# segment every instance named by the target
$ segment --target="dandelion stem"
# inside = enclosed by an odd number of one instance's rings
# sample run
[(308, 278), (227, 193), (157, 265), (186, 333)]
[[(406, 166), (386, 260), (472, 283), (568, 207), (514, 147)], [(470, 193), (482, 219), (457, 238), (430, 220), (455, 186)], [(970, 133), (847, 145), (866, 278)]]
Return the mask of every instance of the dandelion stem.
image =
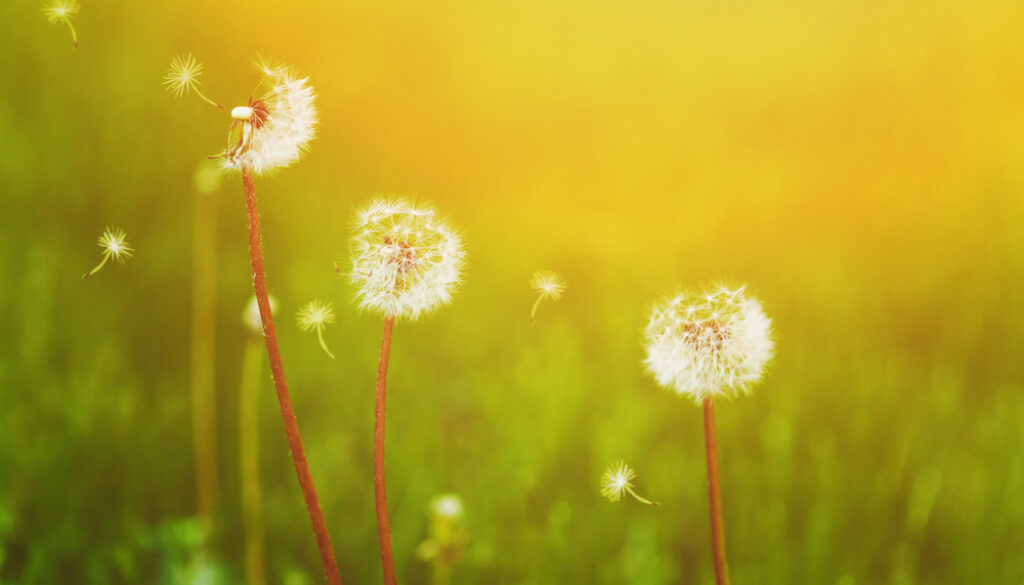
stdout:
[(323, 349), (331, 359), (335, 358), (334, 354), (329, 350), (322, 335), (323, 328), (322, 326), (316, 328), (319, 341), (320, 344)]
[(106, 263), (110, 257), (110, 253), (104, 253), (102, 260), (99, 264), (87, 273), (83, 274), (82, 278), (84, 279), (89, 277), (93, 275), (99, 271)]
[(638, 501), (644, 504), (649, 505), (655, 507), (660, 506), (660, 503), (649, 500), (643, 497), (638, 494), (630, 487), (626, 485), (626, 490)]
[(216, 234), (217, 199), (197, 192), (194, 213), (191, 354), (191, 374), (190, 379), (193, 432), (193, 449), (197, 511), (206, 531), (213, 529), (219, 485), (217, 455), (215, 372), (215, 342)]
[(726, 557), (721, 494), (718, 464), (717, 443), (715, 426), (714, 409), (711, 398), (706, 398), (703, 403), (706, 452), (709, 493), (709, 507), (714, 565), (716, 577), (716, 585), (729, 585), (728, 571)]
[(376, 387), (374, 441), (374, 483), (379, 542), (384, 580), (385, 585), (396, 585), (396, 580), (392, 548), (391, 535), (387, 508), (385, 482), (385, 397), (386, 381), (394, 321), (393, 317), (387, 317), (384, 322), (380, 357)]
[(239, 400), (239, 429), (242, 501), (242, 516), (245, 533), (244, 539), (247, 577), (249, 585), (266, 585), (265, 558), (263, 539), (263, 525), (260, 505), (261, 497), (261, 487), (259, 453), (259, 394), (262, 366), (260, 342), (254, 337), (247, 341), (243, 359), (242, 373)]
[(540, 303), (544, 298), (543, 294), (539, 295), (532, 307), (530, 318), (531, 325), (534, 321), (536, 312), (538, 308)]
[(280, 351), (272, 317), (263, 264), (258, 204), (255, 193), (252, 169), (246, 165), (241, 169), (246, 200), (249, 224), (250, 257), (255, 291), (274, 383), (282, 418), (295, 468), (318, 546), (327, 582), (331, 585), (341, 585), (341, 580), (326, 524), (306, 457), (286, 382)]
[(70, 31), (72, 37), (74, 48), (78, 49), (77, 33), (73, 25), (70, 21), (70, 19), (65, 19), (64, 21), (68, 27)]

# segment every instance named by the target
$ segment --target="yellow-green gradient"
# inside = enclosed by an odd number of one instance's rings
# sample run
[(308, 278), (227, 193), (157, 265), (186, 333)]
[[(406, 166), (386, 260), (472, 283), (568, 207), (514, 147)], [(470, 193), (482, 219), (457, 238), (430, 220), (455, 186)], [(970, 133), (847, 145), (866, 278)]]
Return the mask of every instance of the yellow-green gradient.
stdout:
[[(388, 393), (388, 491), (399, 580), (408, 585), (429, 583), (431, 570), (414, 552), (428, 536), (430, 501), (448, 491), (462, 496), (469, 543), (452, 584), (712, 584), (701, 409), (657, 387), (642, 369), (641, 333), (651, 304), (682, 286), (714, 280), (748, 284), (774, 321), (777, 355), (752, 396), (717, 404), (726, 537), (734, 584), (1012, 584), (1024, 576), (1024, 304), (1024, 66), (1020, 1), (577, 1), (142, 2), (82, 0), (76, 52), (64, 26), (47, 24), (40, 1), (4, 0), (0, 7), (0, 450), (0, 584), (244, 583), (237, 388), (247, 333), (239, 317), (251, 294), (243, 194), (238, 176), (226, 177), (216, 204), (216, 459), (220, 481), (214, 533), (205, 545), (198, 530), (190, 389), (194, 209), (196, 164), (223, 149), (231, 118), (193, 95), (175, 99), (161, 84), (171, 57), (190, 52), (205, 65), (201, 89), (224, 106), (244, 105), (258, 79), (250, 64), (258, 52), (288, 62), (317, 88), (322, 124), (308, 154), (294, 167), (259, 181), (268, 283), (281, 302), (278, 329), (296, 411), (346, 585), (380, 582), (371, 472), (373, 391), (382, 322), (355, 310), (350, 287), (331, 264), (347, 268), (350, 213), (377, 193), (432, 199), (464, 233), (470, 264), (455, 302), (418, 323), (396, 325)], [(322, 572), (268, 378), (263, 380), (259, 431), (268, 583), (320, 584)], [(609, 502), (599, 495), (601, 473), (620, 458), (637, 470), (639, 491), (662, 506)], [(295, 310), (317, 296), (334, 303), (337, 319), (324, 333), (336, 361), (294, 323)], [(83, 281), (80, 276), (101, 258), (95, 240), (107, 224), (125, 228), (136, 255)], [(531, 328), (529, 277), (543, 267), (564, 273), (569, 286), (562, 300), (543, 303)]]

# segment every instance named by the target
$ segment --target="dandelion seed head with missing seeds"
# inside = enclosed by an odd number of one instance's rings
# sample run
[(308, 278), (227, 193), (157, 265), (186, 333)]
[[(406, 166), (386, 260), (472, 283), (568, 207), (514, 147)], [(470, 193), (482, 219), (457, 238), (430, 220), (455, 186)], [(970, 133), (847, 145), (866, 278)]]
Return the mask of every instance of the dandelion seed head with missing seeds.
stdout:
[[(243, 313), (242, 319), (244, 324), (251, 333), (262, 335), (263, 333), (262, 320), (260, 315), (257, 297), (254, 294), (250, 299)], [(279, 304), (277, 297), (273, 295), (268, 295), (268, 299), (272, 314), (277, 311)]]
[(275, 169), (289, 166), (298, 160), (315, 133), (318, 118), (314, 102), (315, 94), (307, 78), (298, 78), (284, 65), (276, 65), (261, 59), (256, 65), (269, 89), (261, 97), (251, 97), (246, 105), (233, 108), (231, 114), (233, 121), (230, 131), (226, 150), (221, 154), (223, 168), (231, 170), (250, 168), (257, 176)]
[(461, 239), (429, 204), (417, 204), (401, 199), (376, 199), (357, 214), (352, 242), (352, 270), (349, 277), (356, 286), (361, 308), (381, 313), (384, 317), (414, 320), (426, 312), (451, 301), (452, 295), (461, 278), (465, 257)]
[(547, 270), (541, 270), (534, 273), (531, 279), (530, 284), (531, 288), (539, 293), (543, 299), (559, 300), (566, 289), (566, 281), (561, 275), (553, 271)]
[(759, 301), (745, 294), (744, 288), (717, 286), (706, 290), (682, 293), (655, 307), (645, 331), (646, 353), (645, 365), (660, 385), (691, 398), (699, 404), (707, 397), (720, 395), (729, 396), (747, 392), (761, 378), (764, 365), (772, 356), (771, 322), (765, 314)]
[(297, 321), (300, 328), (304, 331), (308, 331), (322, 328), (326, 325), (334, 322), (333, 304), (317, 299), (309, 302), (300, 309), (297, 314)]

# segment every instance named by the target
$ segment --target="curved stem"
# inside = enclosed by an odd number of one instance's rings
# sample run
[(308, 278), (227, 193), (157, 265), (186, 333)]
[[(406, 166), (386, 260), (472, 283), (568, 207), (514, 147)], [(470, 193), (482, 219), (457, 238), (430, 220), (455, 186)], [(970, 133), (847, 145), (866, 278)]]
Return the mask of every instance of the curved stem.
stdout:
[(332, 360), (335, 358), (334, 354), (329, 350), (322, 335), (323, 327), (317, 327), (317, 334), (320, 344), (322, 348)]
[(716, 585), (729, 585), (728, 569), (726, 558), (722, 505), (718, 465), (717, 444), (715, 425), (714, 410), (711, 398), (706, 398), (703, 403), (706, 452), (709, 493), (709, 508), (714, 566), (716, 577)]
[(258, 340), (254, 337), (246, 342), (243, 360), (240, 392), (239, 397), (239, 437), (240, 447), (242, 515), (244, 531), (246, 569), (249, 585), (266, 585), (265, 556), (264, 552), (262, 515), (260, 506), (261, 496), (261, 485), (259, 455), (259, 393), (262, 367), (261, 350)]
[(198, 96), (202, 99), (214, 106), (223, 110), (223, 106), (215, 102), (209, 98), (198, 89), (198, 87), (193, 87), (193, 89)]
[(531, 325), (534, 321), (536, 312), (538, 308), (540, 303), (544, 299), (543, 295), (539, 295), (532, 307), (531, 311), (530, 320)]
[(386, 498), (385, 479), (385, 397), (386, 381), (394, 320), (393, 318), (385, 318), (383, 329), (382, 342), (376, 387), (374, 438), (374, 483), (379, 542), (384, 580), (385, 585), (396, 585), (396, 579)]
[(65, 19), (65, 23), (66, 23), (71, 33), (74, 46), (74, 48), (78, 49), (78, 42), (76, 30), (72, 24), (69, 19)]
[(660, 503), (651, 501), (643, 497), (638, 494), (630, 487), (626, 485), (626, 490), (638, 501), (644, 504), (656, 507), (661, 505)]
[(325, 521), (305, 454), (291, 402), (270, 306), (264, 271), (258, 206), (255, 194), (252, 169), (243, 166), (242, 175), (248, 213), (250, 254), (255, 294), (257, 299), (271, 371), (284, 426), (296, 472), (316, 539), (327, 582), (331, 585), (340, 585), (341, 581)]
[(106, 263), (110, 257), (110, 253), (104, 253), (102, 261), (95, 267), (87, 273), (83, 274), (82, 278), (84, 279), (89, 277), (93, 275), (99, 271)]

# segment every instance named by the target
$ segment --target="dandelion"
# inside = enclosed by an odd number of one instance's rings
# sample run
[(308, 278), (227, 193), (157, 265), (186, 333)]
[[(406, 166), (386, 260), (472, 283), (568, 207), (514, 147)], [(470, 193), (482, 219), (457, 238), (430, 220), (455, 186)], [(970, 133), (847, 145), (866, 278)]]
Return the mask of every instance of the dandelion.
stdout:
[(377, 199), (357, 214), (352, 241), (352, 268), (349, 279), (356, 285), (361, 308), (373, 310), (383, 316), (384, 322), (375, 401), (374, 480), (379, 542), (385, 585), (395, 585), (396, 581), (386, 498), (384, 468), (386, 380), (393, 327), (396, 319), (413, 320), (439, 306), (450, 302), (454, 288), (459, 283), (465, 257), (460, 238), (431, 206), (414, 204), (401, 199), (389, 200)]
[(103, 249), (101, 262), (91, 270), (83, 275), (83, 279), (92, 276), (105, 266), (108, 260), (112, 259), (118, 263), (123, 263), (132, 256), (133, 250), (129, 245), (126, 234), (121, 228), (117, 228), (107, 227), (98, 239), (98, 245)]
[(349, 278), (358, 288), (357, 294), (361, 308), (378, 312), (387, 319), (402, 319), (415, 320), (436, 307), (449, 303), (460, 279), (465, 257), (460, 238), (430, 205), (416, 204), (400, 199), (391, 200), (377, 199), (357, 215), (352, 243), (353, 267)]
[(333, 304), (316, 299), (309, 302), (298, 311), (297, 316), (298, 324), (302, 331), (316, 330), (320, 345), (328, 356), (334, 359), (334, 355), (328, 348), (324, 340), (322, 332), (326, 325), (334, 322)]
[(553, 300), (559, 300), (566, 289), (566, 280), (559, 274), (549, 270), (542, 270), (534, 273), (530, 282), (530, 287), (539, 294), (532, 307), (530, 318), (531, 325), (533, 323), (537, 309), (542, 300), (548, 299)]
[(77, 33), (71, 21), (71, 17), (79, 13), (80, 6), (77, 0), (48, 0), (42, 9), (49, 23), (54, 24), (63, 24), (67, 26), (70, 32), (75, 49), (78, 47)]
[(299, 78), (283, 65), (270, 65), (266, 60), (259, 60), (256, 67), (263, 75), (262, 84), (269, 87), (260, 97), (251, 97), (246, 105), (233, 108), (231, 114), (233, 121), (230, 129), (227, 148), (221, 155), (223, 167), (230, 170), (250, 171), (260, 175), (277, 168), (284, 168), (296, 162), (305, 150), (308, 143), (314, 136), (318, 117), (314, 104), (315, 94), (307, 78)]
[(313, 105), (313, 92), (305, 79), (296, 79), (284, 68), (272, 70), (271, 90), (259, 99), (250, 99), (248, 106), (234, 109), (228, 149), (221, 154), (223, 167), (237, 170), (241, 173), (248, 218), (251, 273), (277, 398), (296, 473), (309, 515), (327, 582), (331, 585), (340, 585), (341, 581), (331, 541), (305, 453), (291, 401), (270, 305), (264, 268), (258, 201), (255, 193), (254, 176), (275, 167), (286, 166), (297, 161), (307, 142), (312, 138), (316, 115)]
[(744, 288), (731, 289), (722, 285), (701, 291), (680, 294), (655, 308), (646, 329), (646, 366), (660, 384), (703, 404), (706, 456), (708, 472), (709, 502), (713, 556), (717, 585), (729, 585), (726, 556), (713, 400), (715, 396), (731, 397), (748, 391), (761, 378), (764, 366), (772, 355), (771, 324), (758, 301), (744, 293)]
[(464, 506), (461, 498), (454, 494), (445, 494), (434, 499), (428, 509), (428, 538), (417, 547), (416, 554), (418, 558), (430, 564), (433, 572), (432, 584), (437, 585), (446, 585), (451, 582), (451, 575), (455, 566), (464, 556), (469, 539), (463, 519)]
[(612, 502), (618, 502), (624, 493), (627, 493), (641, 503), (652, 506), (659, 506), (659, 504), (642, 497), (634, 491), (632, 481), (636, 476), (636, 472), (621, 460), (618, 462), (608, 467), (603, 475), (601, 485), (601, 495), (607, 498)]
[(203, 65), (196, 60), (191, 53), (187, 55), (180, 55), (173, 58), (168, 71), (164, 78), (164, 84), (170, 92), (179, 98), (188, 93), (193, 92), (206, 102), (218, 108), (224, 107), (209, 98), (199, 89), (200, 82), (199, 78), (203, 70)]

